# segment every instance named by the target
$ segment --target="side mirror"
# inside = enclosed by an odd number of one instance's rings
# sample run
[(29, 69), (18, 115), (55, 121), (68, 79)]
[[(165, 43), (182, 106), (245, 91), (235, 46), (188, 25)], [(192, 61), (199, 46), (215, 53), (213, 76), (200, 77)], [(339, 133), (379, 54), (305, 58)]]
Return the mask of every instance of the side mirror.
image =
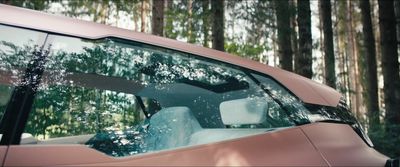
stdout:
[(385, 167), (400, 167), (400, 158), (397, 158), (393, 159), (388, 159), (386, 162)]

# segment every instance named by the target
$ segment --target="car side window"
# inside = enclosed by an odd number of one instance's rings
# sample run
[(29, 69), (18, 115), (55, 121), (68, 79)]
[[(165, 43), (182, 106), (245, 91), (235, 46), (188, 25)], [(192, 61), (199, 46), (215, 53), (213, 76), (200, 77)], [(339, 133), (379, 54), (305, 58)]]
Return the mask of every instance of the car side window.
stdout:
[(0, 25), (0, 119), (2, 118), (5, 111), (8, 103), (12, 95), (13, 89), (20, 84), (21, 79), (27, 67), (30, 60), (32, 59), (34, 52), (39, 51), (42, 43), (46, 34), (40, 32), (13, 27), (4, 25)]
[(49, 43), (45, 46), (50, 48), (50, 53), (46, 62), (41, 84), (38, 89), (25, 131), (33, 136), (22, 139), (21, 144), (82, 144), (112, 156), (125, 156), (171, 149), (220, 141), (244, 137), (295, 125), (283, 109), (257, 82), (247, 71), (238, 67), (186, 53), (140, 43), (112, 38), (93, 40), (54, 35), (49, 35)]

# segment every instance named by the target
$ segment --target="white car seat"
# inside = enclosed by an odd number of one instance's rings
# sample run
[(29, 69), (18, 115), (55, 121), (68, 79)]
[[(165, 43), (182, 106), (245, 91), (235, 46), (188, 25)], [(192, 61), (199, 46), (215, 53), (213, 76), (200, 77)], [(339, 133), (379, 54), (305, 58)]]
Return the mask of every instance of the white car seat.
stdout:
[(165, 108), (159, 111), (150, 118), (147, 136), (146, 135), (147, 151), (155, 151), (168, 149), (185, 146), (189, 145), (190, 138), (193, 133), (202, 129), (198, 121), (193, 115), (188, 107), (168, 107), (170, 108)]

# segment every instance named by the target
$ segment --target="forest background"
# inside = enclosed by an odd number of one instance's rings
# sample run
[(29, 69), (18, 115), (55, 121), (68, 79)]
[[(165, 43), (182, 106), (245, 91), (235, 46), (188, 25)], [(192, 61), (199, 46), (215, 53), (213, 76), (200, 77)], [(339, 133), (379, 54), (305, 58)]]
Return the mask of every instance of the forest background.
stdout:
[(400, 1), (396, 0), (0, 0), (0, 3), (22, 7), (123, 28), (145, 33), (149, 33), (227, 52), (272, 66), (279, 67), (330, 86), (341, 92), (353, 113), (361, 123), (374, 143), (376, 149), (382, 153), (391, 157), (400, 157), (400, 79), (399, 68), (400, 36)]

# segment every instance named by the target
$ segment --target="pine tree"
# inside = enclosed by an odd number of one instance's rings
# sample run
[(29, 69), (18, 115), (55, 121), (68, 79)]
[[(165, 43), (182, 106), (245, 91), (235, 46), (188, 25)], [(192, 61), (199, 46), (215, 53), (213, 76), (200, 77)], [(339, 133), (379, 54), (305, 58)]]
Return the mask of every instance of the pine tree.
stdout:
[(394, 11), (393, 0), (385, 0), (383, 1), (378, 1), (379, 11), (379, 22), (381, 42), (381, 50), (382, 58), (381, 56), (382, 65), (382, 69), (384, 81), (384, 97), (386, 114), (385, 118), (387, 123), (392, 124), (400, 124), (400, 84), (399, 67), (397, 47), (395, 13), (394, 15)]
[(360, 1), (360, 7), (362, 15), (362, 21), (364, 36), (363, 41), (363, 45), (366, 63), (365, 70), (366, 75), (365, 76), (366, 101), (367, 107), (367, 112), (369, 120), (369, 124), (370, 128), (375, 128), (373, 127), (379, 124), (379, 116), (378, 89), (377, 68), (375, 44), (375, 40), (372, 25), (370, 4), (369, 1)]
[(282, 68), (288, 71), (293, 71), (293, 57), (291, 34), (290, 21), (289, 4), (288, 0), (275, 0), (274, 2), (274, 6), (276, 11), (278, 38), (278, 44), (280, 59), (280, 64)]
[(152, 34), (160, 36), (163, 36), (164, 18), (164, 0), (153, 0), (152, 13)]
[(213, 21), (212, 26), (212, 36), (213, 40), (212, 41), (212, 48), (217, 49), (215, 50), (225, 51), (224, 46), (225, 41), (224, 36), (224, 0), (212, 0), (211, 3), (211, 7), (213, 18), (212, 16)]
[(142, 0), (141, 5), (141, 27), (140, 32), (146, 32), (146, 24), (147, 10), (148, 0)]
[(321, 17), (323, 26), (324, 44), (324, 48), (325, 76), (325, 83), (329, 86), (335, 88), (336, 88), (336, 84), (335, 65), (335, 61), (333, 45), (333, 36), (332, 27), (331, 8), (331, 4), (330, 0), (320, 0), (319, 3), (321, 10)]
[(310, 1), (308, 0), (299, 0), (297, 6), (298, 17), (297, 19), (299, 30), (299, 54), (300, 55), (295, 58), (295, 69), (296, 73), (297, 73), (308, 78), (312, 78), (312, 39), (311, 22), (311, 18)]
[(203, 42), (203, 46), (205, 47), (209, 47), (208, 43), (209, 41), (209, 17), (210, 13), (209, 4), (209, 0), (203, 0), (201, 1), (202, 5), (202, 26)]

